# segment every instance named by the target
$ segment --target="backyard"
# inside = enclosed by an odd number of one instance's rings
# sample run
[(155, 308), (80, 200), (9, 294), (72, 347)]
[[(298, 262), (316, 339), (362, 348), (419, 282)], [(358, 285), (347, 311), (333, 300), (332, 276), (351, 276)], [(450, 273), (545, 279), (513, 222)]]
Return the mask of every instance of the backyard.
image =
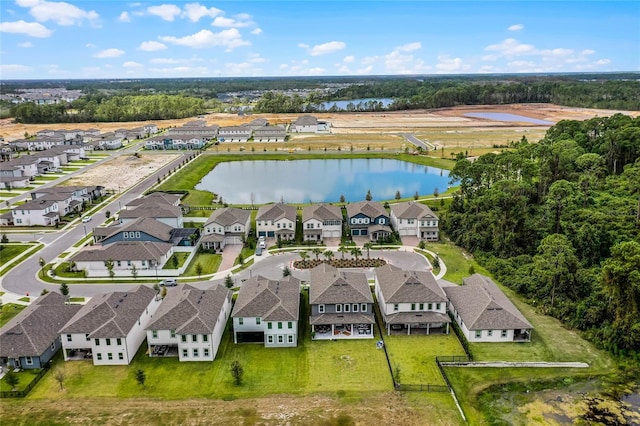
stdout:
[(4, 326), (7, 323), (27, 306), (10, 303), (6, 304), (2, 304), (0, 311), (0, 327)]

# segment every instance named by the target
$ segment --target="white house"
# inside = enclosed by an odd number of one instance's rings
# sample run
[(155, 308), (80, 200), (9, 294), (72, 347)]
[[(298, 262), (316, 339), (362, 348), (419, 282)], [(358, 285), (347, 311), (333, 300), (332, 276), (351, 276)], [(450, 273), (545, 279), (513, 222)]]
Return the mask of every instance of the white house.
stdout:
[(13, 222), (16, 226), (33, 226), (37, 225), (42, 226), (51, 226), (56, 224), (60, 219), (60, 215), (58, 203), (52, 200), (47, 200), (36, 199), (27, 202), (21, 205), (16, 207), (12, 210)]
[(340, 238), (342, 234), (342, 226), (343, 218), (341, 209), (337, 206), (321, 204), (317, 204), (304, 207), (302, 213), (302, 225), (304, 240), (322, 241), (326, 238)]
[(278, 280), (270, 280), (261, 276), (255, 276), (242, 283), (232, 314), (233, 321), (234, 343), (264, 343), (265, 347), (296, 347), (298, 338), (298, 328), (300, 301), (300, 281), (291, 276)]
[(318, 120), (317, 117), (310, 115), (302, 115), (292, 123), (290, 127), (290, 132), (295, 133), (325, 133), (330, 132), (331, 125), (327, 122)]
[(391, 334), (392, 330), (409, 334), (416, 333), (429, 334), (435, 331), (448, 334), (451, 321), (447, 314), (447, 305), (448, 299), (431, 272), (423, 271), (405, 271), (392, 265), (388, 264), (375, 269), (375, 290), (378, 303), (387, 330), (387, 334)]
[(80, 250), (69, 259), (75, 263), (77, 270), (84, 270), (87, 277), (110, 277), (109, 270), (105, 262), (112, 261), (114, 276), (125, 276), (132, 277), (134, 268), (143, 275), (149, 276), (151, 271), (160, 270), (173, 254), (173, 244), (162, 242), (136, 241), (119, 241), (103, 246), (94, 246), (95, 248)]
[(220, 127), (218, 133), (218, 140), (222, 142), (246, 142), (252, 135), (252, 129), (248, 127), (244, 126), (229, 126), (225, 127)]
[(228, 244), (236, 245), (243, 244), (243, 240), (248, 237), (251, 225), (251, 212), (243, 209), (227, 207), (225, 208), (214, 210), (204, 226), (201, 242), (205, 249), (211, 249), (222, 250)]
[(286, 130), (283, 126), (277, 125), (272, 126), (265, 126), (254, 128), (253, 133), (254, 142), (284, 142), (286, 138)]
[(145, 329), (160, 305), (160, 299), (152, 288), (147, 286), (139, 286), (135, 289), (130, 291), (108, 293), (92, 297), (64, 327), (60, 330), (60, 334), (65, 361), (80, 359), (92, 359), (94, 365), (128, 365), (133, 359), (146, 336)]
[(256, 216), (256, 227), (258, 236), (264, 236), (268, 238), (279, 238), (283, 240), (291, 240), (295, 238), (295, 234), (297, 217), (297, 211), (296, 207), (280, 203), (275, 204), (260, 206)]
[(469, 342), (530, 342), (533, 327), (523, 315), (490, 278), (480, 274), (476, 274), (463, 279), (463, 286), (444, 287), (445, 292), (449, 299), (449, 310)]
[(439, 219), (428, 206), (418, 202), (411, 201), (400, 203), (390, 205), (391, 212), (390, 219), (393, 226), (401, 236), (416, 236), (422, 240), (431, 241), (437, 241), (439, 238)]
[(211, 361), (215, 359), (232, 306), (232, 291), (219, 284), (211, 289), (203, 290), (187, 285), (181, 285), (170, 290), (162, 302), (153, 319), (146, 328), (149, 357), (156, 357), (177, 356), (180, 361)]

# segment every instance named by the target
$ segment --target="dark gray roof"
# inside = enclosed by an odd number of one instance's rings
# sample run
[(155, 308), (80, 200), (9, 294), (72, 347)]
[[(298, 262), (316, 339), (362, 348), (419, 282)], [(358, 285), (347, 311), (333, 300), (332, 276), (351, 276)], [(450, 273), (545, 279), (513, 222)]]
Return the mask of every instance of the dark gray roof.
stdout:
[(340, 324), (373, 324), (375, 321), (373, 314), (355, 313), (346, 313), (326, 314), (326, 313), (310, 317), (310, 325), (317, 325)]
[(304, 222), (311, 219), (316, 219), (320, 221), (329, 220), (338, 220), (342, 221), (343, 217), (340, 207), (331, 205), (319, 204), (312, 205), (303, 207), (302, 217), (302, 221)]
[(99, 236), (104, 236), (105, 239), (114, 236), (119, 233), (123, 232), (140, 231), (166, 242), (170, 242), (173, 228), (170, 226), (155, 219), (146, 217), (140, 217), (133, 221), (118, 226), (104, 227), (100, 228), (100, 227), (94, 229), (94, 235)]
[(74, 262), (83, 261), (105, 261), (109, 260), (118, 261), (151, 260), (159, 260), (171, 250), (172, 246), (170, 243), (158, 242), (135, 241), (129, 242), (119, 241), (99, 248), (86, 250), (81, 250), (71, 257)]
[(253, 131), (255, 136), (286, 136), (286, 129), (281, 126), (277, 125), (275, 126), (268, 126), (256, 128)]
[(444, 290), (454, 307), (469, 330), (528, 329), (534, 328), (514, 305), (489, 277), (479, 274), (475, 274), (463, 279), (463, 286), (445, 287)]
[(309, 297), (309, 304), (316, 304), (357, 303), (373, 303), (373, 299), (366, 275), (359, 272), (345, 272), (325, 263), (322, 263), (311, 270)]
[(161, 192), (154, 192), (144, 197), (135, 199), (128, 203), (127, 207), (143, 205), (149, 203), (154, 203), (165, 204), (173, 206), (177, 206), (181, 198), (179, 195), (172, 194)]
[(120, 218), (137, 218), (141, 217), (162, 218), (177, 218), (182, 216), (182, 211), (180, 207), (167, 204), (155, 203), (149, 202), (130, 209), (128, 205), (126, 210), (121, 210), (118, 214)]
[(384, 299), (385, 303), (430, 303), (447, 302), (447, 298), (444, 292), (437, 283), (432, 273), (424, 271), (404, 271), (392, 265), (388, 264), (375, 269), (377, 280)]
[(93, 297), (60, 330), (60, 334), (72, 334), (76, 333), (89, 334), (89, 338), (109, 338), (126, 337), (145, 311), (147, 307), (156, 296), (156, 292), (152, 288), (140, 285), (134, 290), (122, 292), (116, 292), (98, 295)]
[(280, 280), (270, 280), (260, 276), (256, 276), (244, 282), (241, 287), (232, 313), (232, 317), (260, 317), (266, 321), (297, 321), (299, 317), (300, 291), (300, 281), (296, 278), (289, 276)]
[(424, 219), (437, 220), (438, 218), (429, 207), (423, 204), (418, 202), (411, 201), (402, 203), (392, 204), (390, 207), (391, 210), (397, 218), (406, 219)]
[(15, 207), (14, 210), (43, 210), (56, 204), (56, 200), (49, 200), (37, 199), (35, 200), (31, 200), (21, 205)]
[(359, 202), (353, 203), (347, 205), (347, 216), (350, 218), (355, 216), (360, 213), (361, 213), (371, 218), (375, 218), (381, 216), (388, 217), (388, 214), (384, 207), (381, 203), (370, 201), (363, 201)]
[(290, 220), (296, 223), (297, 214), (297, 210), (295, 206), (288, 205), (281, 203), (276, 203), (278, 204), (264, 205), (260, 207), (257, 213), (256, 220), (269, 220), (276, 221), (285, 218)]
[(218, 285), (211, 289), (203, 290), (187, 285), (181, 285), (170, 290), (154, 315), (154, 320), (147, 326), (146, 330), (174, 330), (178, 334), (211, 334), (214, 330), (221, 312), (226, 302), (231, 300), (232, 292), (222, 285)]
[(420, 312), (400, 312), (391, 314), (385, 316), (385, 322), (389, 324), (410, 324), (433, 323), (450, 323), (452, 319), (447, 315), (442, 313), (429, 311), (422, 311)]
[(214, 210), (210, 216), (205, 224), (205, 227), (210, 224), (215, 223), (224, 226), (230, 226), (236, 223), (246, 225), (248, 220), (251, 215), (251, 211), (230, 207)]
[(305, 115), (298, 117), (294, 123), (294, 125), (305, 126), (313, 125), (317, 125), (318, 123), (317, 117), (310, 115)]
[(65, 297), (58, 293), (52, 292), (38, 298), (0, 329), (0, 357), (41, 356), (59, 336), (59, 329), (64, 325), (81, 309), (81, 305), (75, 305), (65, 304)]

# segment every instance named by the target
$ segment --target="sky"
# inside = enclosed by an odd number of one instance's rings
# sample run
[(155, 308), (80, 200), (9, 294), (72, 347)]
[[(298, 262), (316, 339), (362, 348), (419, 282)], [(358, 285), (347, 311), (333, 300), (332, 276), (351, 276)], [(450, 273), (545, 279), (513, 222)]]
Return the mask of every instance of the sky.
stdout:
[(94, 1), (0, 0), (0, 79), (166, 78), (171, 77), (244, 77), (366, 75), (588, 72), (640, 71), (640, 1), (384, 1), (159, 1), (139, 2), (102, 0)]

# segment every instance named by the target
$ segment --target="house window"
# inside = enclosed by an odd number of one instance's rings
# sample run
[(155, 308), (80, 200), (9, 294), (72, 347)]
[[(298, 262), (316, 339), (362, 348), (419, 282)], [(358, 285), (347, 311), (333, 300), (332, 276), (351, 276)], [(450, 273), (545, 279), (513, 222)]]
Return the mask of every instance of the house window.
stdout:
[(106, 338), (106, 345), (109, 346), (111, 345), (111, 340), (110, 338)]
[(439, 304), (438, 302), (436, 305), (436, 310), (437, 310), (439, 311), (441, 306), (440, 302)]
[(204, 348), (203, 351), (203, 355), (204, 357), (208, 357), (210, 356), (210, 352), (208, 348)]
[(94, 341), (95, 345), (95, 346), (99, 346), (100, 344), (100, 340), (96, 338)]
[(344, 312), (350, 312), (350, 304), (345, 304), (343, 308), (344, 310)]
[(112, 353), (108, 353), (108, 360), (113, 360), (113, 355)]
[(183, 358), (188, 358), (188, 349), (184, 349), (183, 348), (182, 353)]
[(123, 353), (119, 353), (118, 355), (118, 359), (120, 360), (124, 360), (124, 356)]
[(138, 238), (142, 237), (141, 236), (141, 233), (138, 231), (135, 232), (135, 237)]
[(71, 334), (67, 334), (66, 336), (67, 340), (67, 342), (71, 342), (72, 340), (72, 336)]
[(268, 344), (273, 344), (273, 337), (274, 336), (270, 335), (268, 337), (267, 335), (267, 340)]
[(26, 365), (33, 365), (33, 358), (31, 356), (27, 356), (26, 358), (25, 356), (25, 361)]
[(288, 343), (293, 343), (294, 341), (294, 336), (292, 335), (288, 335)]
[(379, 221), (380, 224), (385, 224), (385, 220), (384, 218), (380, 218)]
[(208, 335), (204, 334), (202, 336), (202, 341), (206, 343), (207, 341), (208, 343)]
[(284, 336), (282, 335), (278, 335), (278, 343), (281, 344), (284, 342)]
[(394, 304), (393, 306), (393, 310), (396, 311), (400, 310), (399, 309), (399, 305), (398, 304)]
[(131, 261), (127, 261), (127, 266), (131, 266)]
[(361, 304), (360, 307), (360, 311), (363, 312), (367, 312), (367, 304)]
[(272, 328), (272, 322), (268, 322), (267, 325), (267, 327), (270, 331)]
[(198, 335), (194, 334), (192, 336), (192, 342), (196, 342), (198, 341), (197, 336)]
[(238, 323), (239, 325), (243, 325), (243, 318), (241, 317), (242, 318), (238, 318)]
[(176, 334), (174, 329), (173, 329), (171, 330), (170, 331), (170, 336), (171, 338), (175, 338)]
[(321, 314), (325, 313), (325, 305), (323, 304), (319, 304), (318, 307), (318, 312)]
[(358, 312), (358, 304), (353, 304), (352, 307), (352, 312)]
[(280, 230), (281, 225), (279, 222), (277, 225), (278, 230), (279, 228)]
[(417, 304), (413, 303), (411, 305), (411, 310), (414, 311), (415, 311), (416, 307), (416, 305)]
[(97, 360), (100, 361), (102, 360), (102, 355), (101, 353), (97, 353)]
[(475, 330), (475, 337), (477, 338), (481, 338), (482, 336), (482, 332), (481, 330), (477, 330), (476, 332)]
[[(424, 305), (425, 304), (421, 303), (419, 305), (419, 310), (422, 311), (424, 310)], [(429, 305), (429, 309), (431, 309), (430, 303)]]
[(293, 324), (290, 320), (288, 323), (288, 329), (292, 329), (293, 328)]
[(342, 306), (341, 304), (337, 304), (335, 305), (336, 311), (337, 313), (341, 313), (342, 311)]
[(84, 335), (86, 336), (85, 337), (86, 341), (90, 341), (90, 338), (88, 333)]
[(193, 357), (199, 357), (199, 350), (196, 348), (194, 348), (193, 351)]
[(119, 347), (122, 343), (122, 342), (121, 338), (117, 338), (116, 341), (116, 343)]
[(187, 336), (185, 335), (181, 335), (181, 341), (184, 343), (188, 342), (187, 341)]
[(278, 329), (282, 329), (282, 322), (278, 322)]
[(502, 338), (506, 338), (507, 336), (507, 330), (502, 330), (501, 332), (501, 336)]
[(490, 337), (493, 335), (493, 330), (487, 330), (487, 336)]
[(120, 267), (121, 267), (121, 261), (117, 261), (117, 266)]
[(129, 237), (129, 233), (127, 232), (123, 232), (123, 237), (124, 239), (128, 239)]
[(158, 339), (158, 334), (157, 330), (152, 330), (152, 338), (156, 339), (157, 337)]
[(261, 318), (257, 317), (256, 316), (255, 323), (256, 321), (256, 325), (260, 325), (261, 323)]

